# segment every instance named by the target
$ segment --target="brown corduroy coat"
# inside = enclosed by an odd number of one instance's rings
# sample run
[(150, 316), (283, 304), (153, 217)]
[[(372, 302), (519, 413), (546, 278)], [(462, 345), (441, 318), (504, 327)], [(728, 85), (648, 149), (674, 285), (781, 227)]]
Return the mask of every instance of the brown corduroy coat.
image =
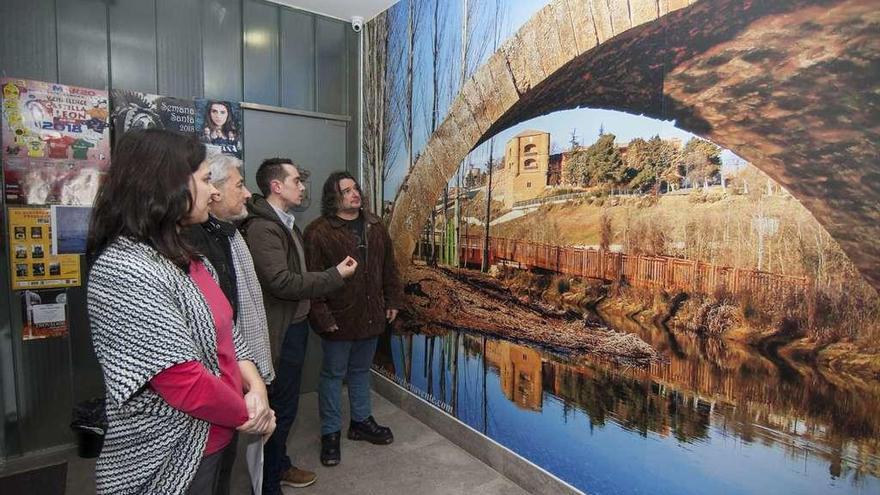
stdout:
[[(386, 309), (401, 309), (403, 301), (403, 288), (395, 261), (392, 242), (386, 228), (377, 216), (363, 210), (366, 242), (366, 261), (360, 259), (356, 238), (342, 218), (322, 216), (311, 223), (304, 231), (308, 270), (323, 271), (350, 255), (358, 260), (359, 264), (354, 275), (346, 280), (342, 287), (322, 297), (313, 298), (310, 315), (310, 325), (327, 340), (360, 340), (377, 336), (385, 330), (386, 319), (385, 314)], [(337, 331), (327, 332), (333, 325), (339, 326)]]

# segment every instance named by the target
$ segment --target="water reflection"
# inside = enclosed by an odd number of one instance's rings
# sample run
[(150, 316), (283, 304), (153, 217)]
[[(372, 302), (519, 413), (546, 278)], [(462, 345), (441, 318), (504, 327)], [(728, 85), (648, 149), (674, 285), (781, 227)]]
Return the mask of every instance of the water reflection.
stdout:
[(622, 368), (584, 356), (562, 356), (506, 341), (460, 332), (432, 329), (426, 334), (391, 335), (380, 347), (376, 365), (444, 406), (455, 416), (588, 493), (880, 493), (880, 425), (878, 385), (835, 376), (724, 342), (674, 334), (663, 328), (645, 328), (630, 320), (621, 322), (603, 314), (616, 328), (636, 333), (668, 357), (668, 362), (645, 369)]

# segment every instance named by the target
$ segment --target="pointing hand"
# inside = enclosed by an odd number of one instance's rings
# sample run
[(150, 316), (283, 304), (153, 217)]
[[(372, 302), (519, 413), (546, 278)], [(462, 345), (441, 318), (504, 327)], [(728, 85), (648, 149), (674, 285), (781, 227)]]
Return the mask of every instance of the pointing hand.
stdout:
[(347, 256), (343, 261), (339, 263), (336, 267), (343, 279), (344, 278), (348, 278), (354, 274), (358, 264), (356, 260), (350, 256)]

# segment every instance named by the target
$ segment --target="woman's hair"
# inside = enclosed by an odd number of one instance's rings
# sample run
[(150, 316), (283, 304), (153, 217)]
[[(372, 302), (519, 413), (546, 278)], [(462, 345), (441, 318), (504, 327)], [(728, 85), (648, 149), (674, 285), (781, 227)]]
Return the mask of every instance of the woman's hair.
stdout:
[(237, 136), (237, 131), (233, 113), (230, 104), (223, 101), (209, 100), (205, 110), (204, 120), (205, 126), (212, 130), (216, 130), (212, 119), (211, 118), (211, 109), (213, 105), (220, 105), (226, 108), (227, 114), (227, 118), (221, 129), (224, 138), (228, 137), (230, 132)]
[(136, 241), (148, 244), (181, 268), (186, 269), (195, 252), (178, 232), (179, 223), (187, 216), (194, 202), (189, 187), (192, 174), (196, 172), (206, 156), (205, 147), (194, 138), (163, 129), (129, 130), (113, 148), (110, 168), (96, 196), (90, 224), (87, 246), (87, 259), (91, 264), (108, 245), (120, 236), (129, 237)]
[[(339, 186), (340, 181), (346, 179), (350, 179), (355, 182), (356, 186), (360, 191), (360, 186), (355, 178), (347, 171), (338, 171), (330, 174), (323, 186), (321, 205), (321, 215), (328, 217), (334, 216), (338, 211), (343, 195)], [(362, 197), (362, 209), (368, 210), (366, 199)]]

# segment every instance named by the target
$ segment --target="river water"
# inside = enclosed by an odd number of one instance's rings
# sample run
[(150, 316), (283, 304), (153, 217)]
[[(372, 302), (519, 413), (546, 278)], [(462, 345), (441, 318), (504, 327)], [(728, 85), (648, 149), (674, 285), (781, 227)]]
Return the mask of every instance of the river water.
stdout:
[(880, 384), (828, 374), (814, 368), (723, 341), (671, 333), (664, 328), (642, 326), (631, 320), (603, 317), (616, 329), (637, 334), (665, 356), (665, 362), (641, 369), (623, 367), (586, 356), (565, 355), (478, 334), (433, 328), (422, 334), (392, 335), (380, 344), (376, 366), (413, 386), (419, 394), (444, 408), (464, 422), (589, 494), (651, 493), (660, 494), (752, 493), (757, 494), (880, 494)]

